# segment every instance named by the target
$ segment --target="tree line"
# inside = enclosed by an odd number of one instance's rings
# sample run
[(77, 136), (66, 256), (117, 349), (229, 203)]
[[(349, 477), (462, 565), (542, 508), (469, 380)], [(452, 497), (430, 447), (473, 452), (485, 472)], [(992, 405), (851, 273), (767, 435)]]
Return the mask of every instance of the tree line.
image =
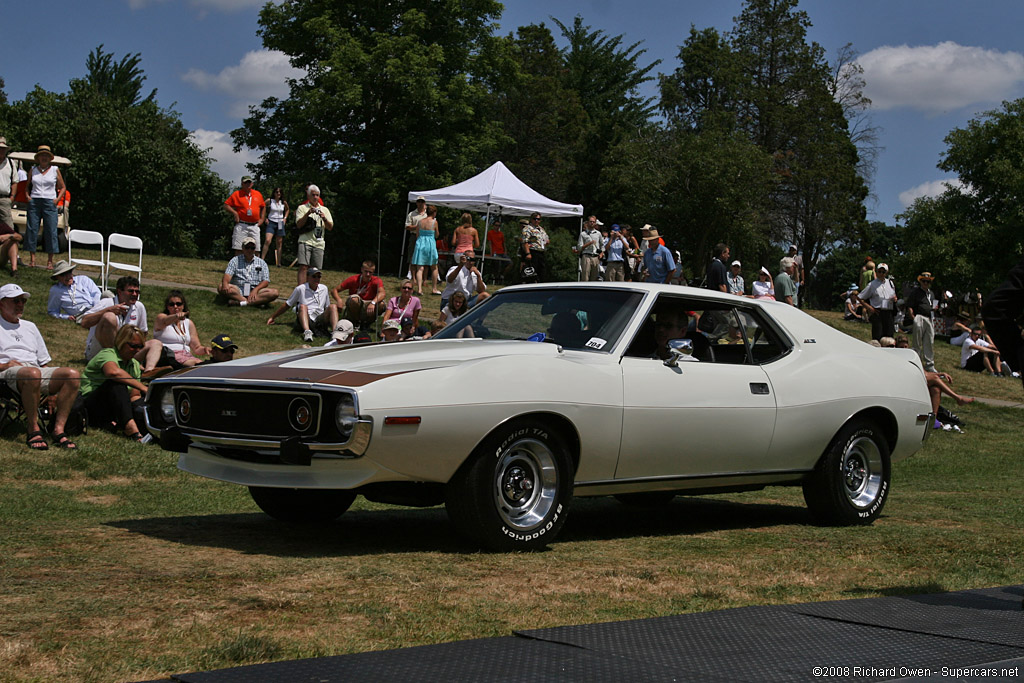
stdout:
[[(784, 246), (798, 244), (814, 274), (806, 292), (816, 306), (832, 306), (835, 294), (856, 278), (863, 255), (872, 251), (907, 267), (985, 277), (970, 250), (948, 257), (970, 211), (976, 238), (1007, 239), (1012, 213), (968, 193), (918, 202), (906, 215), (908, 230), (867, 221), (865, 208), (878, 143), (854, 50), (847, 45), (830, 60), (806, 35), (811, 21), (795, 0), (747, 0), (729, 31), (693, 27), (682, 33), (676, 63), (661, 74), (640, 43), (591, 28), (581, 17), (522, 26), (503, 36), (494, 30), (503, 6), (494, 0), (396, 0), (386, 3), (352, 3), (335, 0), (288, 0), (263, 6), (257, 30), (266, 48), (283, 52), (304, 75), (289, 82), (289, 95), (255, 105), (232, 135), (236, 147), (257, 150), (261, 157), (251, 168), (261, 189), (281, 185), (294, 205), (305, 183), (315, 182), (339, 220), (327, 244), (327, 262), (349, 269), (377, 251), (377, 226), (383, 226), (384, 270), (401, 247), (407, 192), (457, 183), (500, 159), (526, 183), (555, 200), (583, 204), (586, 212), (637, 226), (652, 223), (680, 253), (688, 274), (701, 276), (716, 242), (727, 242), (746, 267), (775, 266)], [(158, 106), (154, 91), (145, 96), (139, 54), (115, 61), (99, 47), (87, 62), (87, 74), (61, 95), (37, 88), (18, 103), (0, 97), (0, 123), (14, 146), (50, 144), (75, 160), (68, 185), (90, 199), (76, 207), (76, 226), (138, 233), (159, 252), (220, 257), (225, 254), (229, 219), (219, 208), (231, 188), (209, 171), (209, 158), (189, 137), (176, 112)], [(1008, 179), (983, 178), (967, 168), (984, 156), (951, 151), (942, 163), (979, 186)], [(974, 145), (971, 128), (950, 134), (951, 148)], [(566, 232), (566, 244), (579, 223), (553, 221)], [(1019, 106), (1004, 110), (1003, 118), (1020, 117)]]

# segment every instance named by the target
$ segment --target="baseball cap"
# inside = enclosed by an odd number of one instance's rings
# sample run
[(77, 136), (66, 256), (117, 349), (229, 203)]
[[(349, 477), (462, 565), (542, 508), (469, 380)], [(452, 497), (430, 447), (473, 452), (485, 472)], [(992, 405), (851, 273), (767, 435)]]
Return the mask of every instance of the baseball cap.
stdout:
[(213, 338), (211, 342), (211, 346), (220, 350), (237, 349), (239, 346), (232, 341), (229, 335), (225, 334), (219, 334)]
[(250, 237), (247, 237), (242, 240), (242, 246), (243, 248), (250, 245), (256, 248), (257, 244), (256, 240)]
[(332, 338), (340, 342), (348, 342), (354, 331), (354, 325), (351, 321), (344, 319), (339, 321), (335, 327)]
[(311, 277), (318, 276), (322, 275), (322, 271), (318, 268), (314, 266), (310, 266), (307, 270), (307, 277)]
[(879, 263), (875, 268), (875, 270), (884, 270), (888, 272), (889, 268), (887, 264), (885, 263)]
[(738, 260), (734, 260), (731, 264), (731, 266), (741, 266), (741, 262)]
[(401, 327), (411, 326), (414, 322), (413, 318), (409, 316), (406, 316), (401, 319)]
[(241, 177), (241, 182), (252, 182), (253, 180), (252, 176), (250, 175), (245, 175)]
[(393, 318), (385, 321), (382, 326), (382, 330), (392, 329), (399, 330), (401, 326), (400, 321)]
[(13, 283), (9, 283), (0, 287), (0, 299), (24, 297), (29, 298), (31, 294), (22, 289), (19, 285)]

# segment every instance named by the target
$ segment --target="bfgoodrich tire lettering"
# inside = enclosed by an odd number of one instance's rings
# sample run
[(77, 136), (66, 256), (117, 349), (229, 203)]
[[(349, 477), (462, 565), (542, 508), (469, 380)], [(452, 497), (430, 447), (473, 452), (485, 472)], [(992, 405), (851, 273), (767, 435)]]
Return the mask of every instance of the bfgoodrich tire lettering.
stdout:
[(459, 531), (490, 549), (500, 551), (540, 549), (553, 540), (563, 526), (572, 496), (573, 478), (570, 455), (561, 436), (540, 420), (520, 419), (501, 426), (486, 438), (453, 477), (446, 487), (446, 508), (450, 518)]
[(803, 484), (804, 498), (810, 510), (823, 523), (839, 525), (864, 525), (872, 523), (881, 513), (890, 491), (890, 454), (887, 442), (874, 424), (864, 420), (854, 420), (843, 427), (821, 459), (815, 471)]
[(281, 521), (295, 523), (320, 523), (332, 521), (342, 515), (354, 501), (356, 494), (350, 491), (333, 489), (305, 489), (262, 487), (250, 486), (249, 491), (255, 503), (268, 515)]

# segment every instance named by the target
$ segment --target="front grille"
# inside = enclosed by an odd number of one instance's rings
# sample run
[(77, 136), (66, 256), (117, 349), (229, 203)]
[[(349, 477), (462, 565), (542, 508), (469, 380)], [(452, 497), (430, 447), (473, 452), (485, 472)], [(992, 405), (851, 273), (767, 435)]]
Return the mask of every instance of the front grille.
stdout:
[(245, 390), (186, 385), (173, 388), (176, 422), (185, 432), (222, 436), (278, 440), (292, 436), (313, 437), (319, 432), (322, 410), (321, 397), (318, 393), (275, 390)]

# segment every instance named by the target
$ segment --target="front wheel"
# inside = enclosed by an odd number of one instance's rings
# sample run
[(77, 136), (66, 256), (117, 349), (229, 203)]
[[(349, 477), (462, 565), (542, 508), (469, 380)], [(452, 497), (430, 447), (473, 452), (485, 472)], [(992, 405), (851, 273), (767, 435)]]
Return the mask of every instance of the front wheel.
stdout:
[(356, 494), (350, 491), (335, 489), (304, 489), (249, 486), (250, 494), (256, 504), (268, 515), (278, 520), (293, 523), (322, 523), (331, 521), (342, 515), (354, 501)]
[(487, 437), (447, 484), (445, 502), (449, 517), (459, 531), (493, 551), (540, 550), (555, 537), (564, 524), (573, 489), (573, 473), (570, 455), (561, 436), (542, 421), (522, 418), (501, 426)]
[(890, 456), (888, 444), (874, 423), (857, 419), (847, 424), (835, 438), (813, 472), (803, 484), (804, 498), (811, 512), (823, 523), (838, 525), (867, 525), (879, 517), (887, 499), (890, 487)]

